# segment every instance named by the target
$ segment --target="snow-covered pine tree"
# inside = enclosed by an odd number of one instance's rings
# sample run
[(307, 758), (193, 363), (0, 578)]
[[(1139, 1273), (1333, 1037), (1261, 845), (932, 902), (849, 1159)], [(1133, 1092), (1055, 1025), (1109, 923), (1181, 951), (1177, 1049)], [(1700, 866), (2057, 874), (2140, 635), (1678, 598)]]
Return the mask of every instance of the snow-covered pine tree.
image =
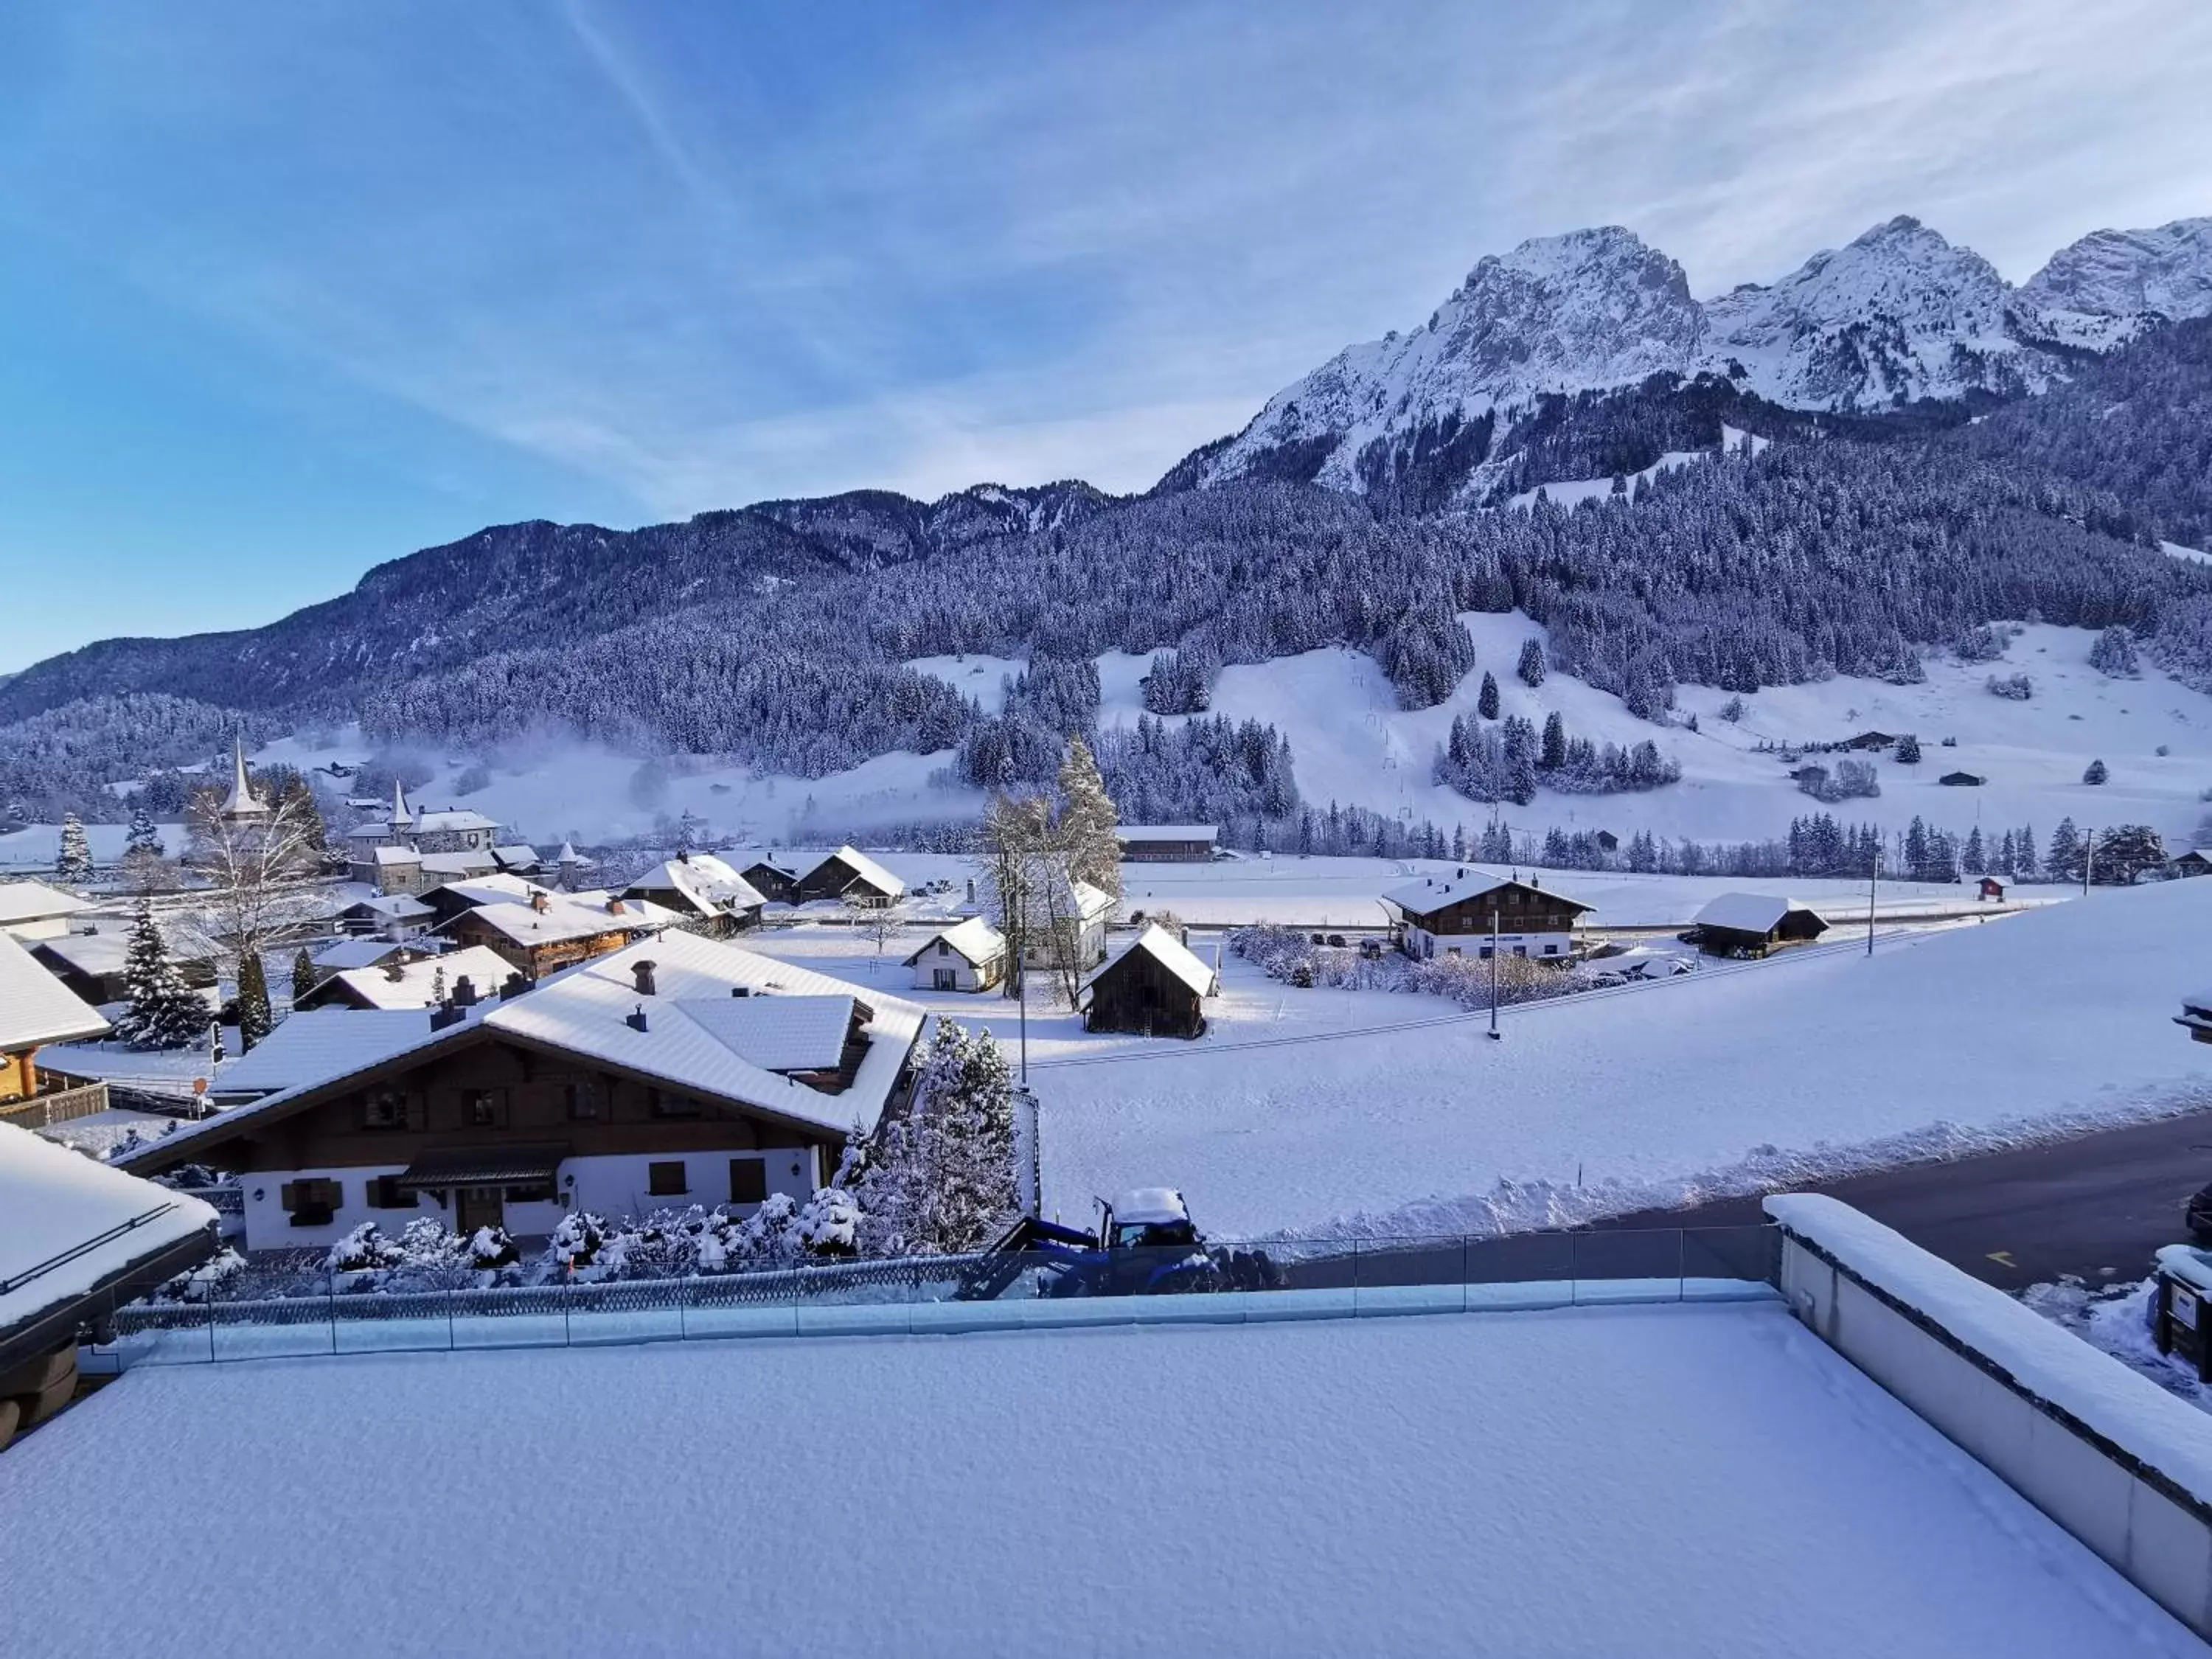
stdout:
[(1545, 651), (1540, 639), (1532, 636), (1523, 643), (1516, 670), (1519, 678), (1532, 689), (1540, 686), (1545, 678), (1547, 665)]
[(2014, 836), (2014, 871), (2018, 878), (2024, 881), (2034, 881), (2040, 874), (2034, 835), (2031, 826), (2022, 826)]
[(149, 902), (142, 896), (135, 908), (125, 964), (127, 1006), (116, 1022), (117, 1033), (135, 1048), (166, 1049), (184, 1048), (204, 1039), (211, 1018), (206, 1002), (186, 985), (169, 955), (167, 942), (153, 916)]
[(1567, 745), (1563, 718), (1558, 710), (1547, 714), (1542, 731), (1540, 766), (1544, 770), (1555, 770), (1565, 763)]
[(316, 975), (313, 957), (304, 946), (296, 951), (291, 965), (291, 979), (290, 997), (295, 1006), (312, 991), (316, 982)]
[(2085, 785), (2100, 786), (2108, 781), (2109, 773), (2106, 765), (2100, 757), (2093, 760), (2083, 774), (2082, 781)]
[(1979, 875), (1986, 872), (1988, 866), (1982, 833), (1978, 825), (1972, 829), (1966, 842), (1962, 854), (1965, 874)]
[(65, 814), (61, 828), (58, 856), (54, 868), (57, 878), (64, 883), (81, 884), (90, 881), (95, 872), (86, 831), (74, 811)]
[(871, 1255), (954, 1255), (977, 1248), (1006, 1224), (1018, 1206), (1014, 1162), (1013, 1084), (1005, 1054), (990, 1034), (940, 1018), (919, 1072), (908, 1110), (882, 1126), (859, 1159), (848, 1158), (863, 1217), (862, 1237)]
[(2083, 848), (2081, 836), (2069, 816), (2063, 820), (2053, 832), (2043, 861), (2043, 869), (2046, 878), (2054, 881), (2078, 881), (2082, 874)]
[(166, 848), (148, 809), (142, 802), (134, 805), (126, 832), (125, 843), (126, 854), (146, 854), (157, 860), (165, 855)]
[(2123, 824), (2106, 829), (2098, 836), (2092, 879), (2099, 884), (2133, 884), (2143, 873), (2163, 868), (2167, 858), (2160, 836), (2153, 827), (2143, 824)]
[(1108, 793), (1089, 746), (1079, 734), (1070, 737), (1058, 778), (1062, 801), (1058, 826), (1059, 840), (1066, 854), (1070, 877), (1101, 889), (1118, 900), (1121, 891), (1116, 808)]
[(1483, 676), (1478, 697), (1477, 710), (1480, 717), (1486, 720), (1495, 720), (1499, 717), (1501, 704), (1500, 693), (1493, 675), (1486, 670)]
[(1916, 734), (1905, 734), (1898, 739), (1893, 757), (1899, 764), (1918, 764), (1922, 758), (1921, 746)]
[(2089, 655), (2090, 665), (2104, 674), (2117, 678), (2132, 678), (2139, 674), (2140, 671), (2136, 640), (2132, 629), (2124, 624), (2115, 624), (2106, 628), (2093, 645)]
[(249, 1051), (273, 1029), (273, 1016), (262, 958), (258, 951), (249, 951), (242, 957), (238, 974), (236, 1004), (241, 1053)]

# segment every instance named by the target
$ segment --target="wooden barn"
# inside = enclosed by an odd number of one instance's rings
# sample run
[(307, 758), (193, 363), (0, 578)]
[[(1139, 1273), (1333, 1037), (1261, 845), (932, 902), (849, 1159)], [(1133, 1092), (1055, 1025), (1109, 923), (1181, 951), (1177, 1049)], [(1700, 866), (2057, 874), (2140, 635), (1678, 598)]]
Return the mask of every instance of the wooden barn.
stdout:
[(1218, 826), (1208, 824), (1121, 825), (1115, 830), (1121, 860), (1126, 862), (1172, 861), (1207, 862), (1214, 857), (1219, 834)]
[(1217, 989), (1216, 973), (1165, 929), (1153, 924), (1097, 972), (1078, 994), (1088, 1030), (1195, 1038), (1206, 1029), (1202, 1001)]
[(798, 880), (797, 900), (802, 902), (822, 899), (840, 899), (865, 905), (886, 906), (896, 904), (905, 894), (904, 882), (878, 862), (848, 844), (822, 860)]
[(1984, 900), (2002, 902), (2006, 895), (2006, 889), (2002, 881), (1994, 877), (1985, 875), (1978, 878), (1978, 902)]
[(1573, 955), (1573, 931), (1580, 916), (1594, 907), (1540, 885), (1540, 877), (1523, 882), (1461, 866), (1450, 878), (1428, 877), (1395, 887), (1381, 896), (1386, 912), (1393, 916), (1398, 948), (1418, 961), (1462, 953), (1486, 959), (1492, 950), (1493, 914), (1497, 923), (1496, 946), (1504, 955), (1564, 960)]
[(2168, 861), (2167, 869), (2169, 875), (2177, 878), (2192, 878), (2212, 874), (2212, 854), (2203, 848), (2192, 848), (2178, 854)]
[(1686, 938), (1709, 955), (1763, 957), (1777, 949), (1812, 941), (1826, 931), (1828, 924), (1810, 908), (1787, 898), (1735, 891), (1717, 896), (1701, 910)]
[(800, 879), (799, 872), (767, 860), (760, 860), (738, 872), (744, 881), (762, 896), (765, 902), (797, 903)]
[(1956, 770), (1942, 775), (1938, 781), (1940, 784), (1948, 787), (1981, 787), (1988, 781), (1985, 776), (1961, 770)]

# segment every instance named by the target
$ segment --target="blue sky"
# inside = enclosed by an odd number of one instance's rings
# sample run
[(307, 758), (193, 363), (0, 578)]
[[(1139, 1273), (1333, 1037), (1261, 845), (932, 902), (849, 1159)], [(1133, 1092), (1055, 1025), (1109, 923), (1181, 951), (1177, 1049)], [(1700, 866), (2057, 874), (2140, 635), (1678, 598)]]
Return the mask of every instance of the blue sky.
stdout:
[(983, 479), (1139, 487), (1345, 343), (1419, 323), (1483, 252), (1584, 223), (1625, 222), (1684, 262), (1699, 294), (1776, 276), (1883, 218), (1910, 211), (2021, 277), (2085, 230), (2212, 212), (2212, 6), (2014, 0), (1842, 7), (1418, 4), (703, 6), (297, 0), (206, 7), (47, 3), (0, 9), (0, 672), (99, 636), (254, 625), (349, 586), (370, 564), (501, 521), (535, 516), (629, 526), (763, 498), (878, 484), (929, 495)]

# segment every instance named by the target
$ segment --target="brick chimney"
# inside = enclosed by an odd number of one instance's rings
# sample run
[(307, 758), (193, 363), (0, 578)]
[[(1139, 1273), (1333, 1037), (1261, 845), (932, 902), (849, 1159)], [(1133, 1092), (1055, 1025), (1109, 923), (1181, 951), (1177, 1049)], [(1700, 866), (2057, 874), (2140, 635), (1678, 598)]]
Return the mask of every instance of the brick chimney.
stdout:
[(655, 972), (656, 963), (650, 960), (639, 960), (633, 963), (632, 969), (636, 993), (641, 997), (650, 997), (656, 994)]
[(455, 1006), (462, 1007), (474, 1006), (477, 1000), (477, 993), (470, 975), (465, 974), (457, 976), (453, 993), (453, 1001)]
[(623, 899), (618, 896), (610, 897), (606, 905), (607, 913), (613, 915), (621, 915), (625, 914), (625, 906)]

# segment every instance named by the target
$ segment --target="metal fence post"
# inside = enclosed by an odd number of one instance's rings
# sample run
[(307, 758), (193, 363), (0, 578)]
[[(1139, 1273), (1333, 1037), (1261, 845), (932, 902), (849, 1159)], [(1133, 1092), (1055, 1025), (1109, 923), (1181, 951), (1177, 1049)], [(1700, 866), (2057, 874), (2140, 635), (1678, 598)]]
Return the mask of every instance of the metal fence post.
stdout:
[(454, 1325), (454, 1291), (449, 1287), (447, 1292), (448, 1327), (448, 1351), (453, 1351), (455, 1346)]
[(1678, 1247), (1677, 1287), (1677, 1301), (1686, 1301), (1686, 1228), (1679, 1227), (1675, 1230)]

